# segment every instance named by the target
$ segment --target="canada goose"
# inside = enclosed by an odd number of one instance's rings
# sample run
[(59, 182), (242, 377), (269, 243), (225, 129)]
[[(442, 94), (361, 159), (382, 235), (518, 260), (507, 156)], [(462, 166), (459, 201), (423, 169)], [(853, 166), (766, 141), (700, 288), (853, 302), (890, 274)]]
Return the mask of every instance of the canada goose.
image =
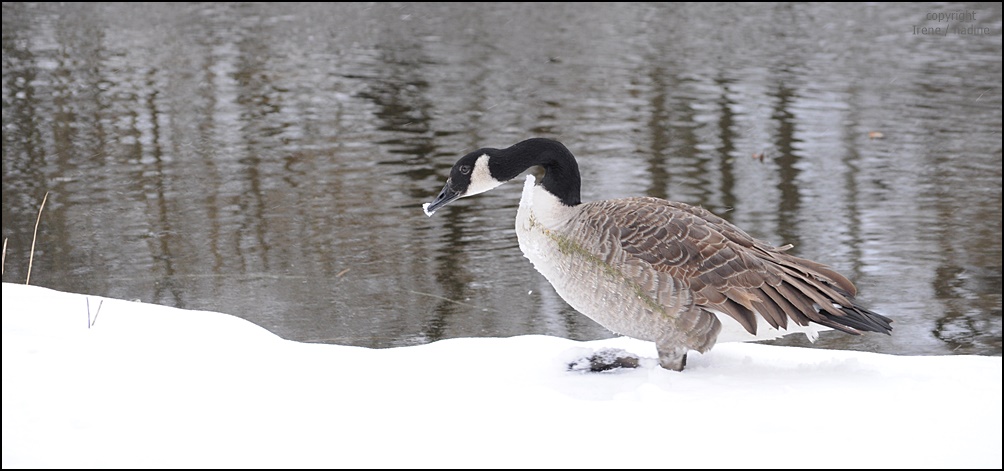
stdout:
[(682, 372), (688, 350), (708, 352), (720, 337), (735, 340), (762, 340), (802, 331), (814, 341), (817, 330), (830, 328), (853, 334), (869, 331), (889, 334), (892, 320), (863, 307), (854, 298), (857, 289), (850, 281), (827, 266), (785, 253), (791, 246), (776, 247), (752, 237), (729, 222), (700, 207), (651, 197), (638, 197), (581, 203), (580, 178), (576, 159), (562, 143), (549, 139), (531, 138), (505, 149), (481, 148), (458, 159), (438, 197), (422, 206), (428, 216), (453, 200), (489, 191), (534, 166), (542, 166), (545, 172), (539, 186), (532, 175), (527, 176), (516, 218), (516, 231), (521, 251), (569, 305), (614, 333), (655, 342), (661, 367)]

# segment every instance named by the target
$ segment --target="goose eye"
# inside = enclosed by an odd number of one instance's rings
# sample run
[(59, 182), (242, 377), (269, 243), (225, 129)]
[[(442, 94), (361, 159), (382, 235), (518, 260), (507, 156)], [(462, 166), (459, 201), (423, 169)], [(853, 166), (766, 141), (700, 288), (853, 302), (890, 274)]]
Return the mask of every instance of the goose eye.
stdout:
[(467, 165), (464, 165), (460, 167), (459, 170), (463, 175), (466, 175), (470, 173), (471, 171), (471, 167)]

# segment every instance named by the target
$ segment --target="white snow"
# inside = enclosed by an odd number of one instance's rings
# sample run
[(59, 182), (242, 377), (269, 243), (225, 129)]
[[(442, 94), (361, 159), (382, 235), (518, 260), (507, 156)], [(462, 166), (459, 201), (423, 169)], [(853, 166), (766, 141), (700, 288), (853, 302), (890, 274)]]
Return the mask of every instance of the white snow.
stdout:
[[(2, 283), (3, 467), (131, 468), (136, 467), (405, 467), (452, 468), (468, 467), (831, 468), (1002, 468), (1002, 358), (963, 355), (917, 357), (746, 344), (721, 344), (705, 355), (691, 353), (686, 371), (674, 372), (658, 368), (653, 344), (622, 338), (585, 343), (545, 336), (449, 339), (421, 346), (378, 349), (290, 342), (237, 317)], [(600, 347), (622, 348), (641, 357), (640, 368), (596, 373), (568, 370), (568, 364)]]

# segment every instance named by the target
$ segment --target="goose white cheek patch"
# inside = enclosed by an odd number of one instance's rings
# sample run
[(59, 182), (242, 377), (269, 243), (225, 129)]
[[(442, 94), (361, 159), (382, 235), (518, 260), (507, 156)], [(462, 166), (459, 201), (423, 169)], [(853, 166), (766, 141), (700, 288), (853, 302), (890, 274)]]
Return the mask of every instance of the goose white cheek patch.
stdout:
[(431, 204), (432, 203), (424, 203), (422, 206), (423, 211), (427, 216), (431, 217), (435, 212), (436, 211), (429, 211), (428, 208)]

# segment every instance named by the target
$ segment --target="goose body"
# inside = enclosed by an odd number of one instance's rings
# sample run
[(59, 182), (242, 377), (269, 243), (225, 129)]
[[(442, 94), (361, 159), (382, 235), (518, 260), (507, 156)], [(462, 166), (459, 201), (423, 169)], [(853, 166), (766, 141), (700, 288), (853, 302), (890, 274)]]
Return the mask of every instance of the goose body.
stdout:
[(534, 137), (505, 149), (482, 148), (459, 159), (438, 198), (423, 207), (428, 216), (454, 199), (487, 191), (539, 164), (546, 171), (539, 185), (531, 174), (527, 176), (516, 217), (516, 232), (522, 252), (570, 306), (613, 332), (633, 338), (655, 342), (662, 368), (683, 370), (688, 350), (709, 351), (717, 341), (762, 340), (801, 331), (814, 341), (818, 330), (837, 329), (854, 335), (866, 331), (889, 333), (891, 320), (864, 307), (855, 300), (856, 289), (850, 281), (825, 265), (784, 253), (789, 247), (778, 248), (752, 237), (729, 222), (700, 207), (649, 197), (624, 198), (582, 203), (578, 197), (581, 183), (573, 154), (557, 141)]

